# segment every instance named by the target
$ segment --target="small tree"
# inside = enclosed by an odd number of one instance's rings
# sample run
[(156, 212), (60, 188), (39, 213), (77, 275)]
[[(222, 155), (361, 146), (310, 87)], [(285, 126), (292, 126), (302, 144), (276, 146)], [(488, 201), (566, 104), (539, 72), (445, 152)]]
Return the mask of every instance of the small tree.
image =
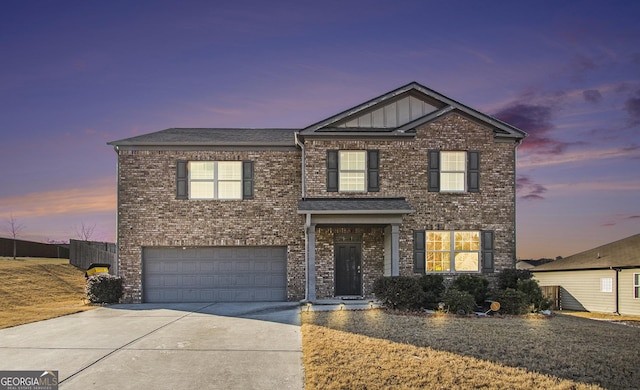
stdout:
[(8, 230), (9, 233), (13, 239), (13, 259), (15, 260), (17, 256), (17, 238), (21, 232), (25, 229), (25, 226), (17, 221), (13, 214), (12, 213), (8, 219), (7, 218)]
[(84, 221), (82, 221), (80, 226), (75, 225), (76, 236), (77, 236), (79, 240), (86, 241), (90, 241), (95, 229), (96, 225), (97, 224), (90, 225), (86, 225)]

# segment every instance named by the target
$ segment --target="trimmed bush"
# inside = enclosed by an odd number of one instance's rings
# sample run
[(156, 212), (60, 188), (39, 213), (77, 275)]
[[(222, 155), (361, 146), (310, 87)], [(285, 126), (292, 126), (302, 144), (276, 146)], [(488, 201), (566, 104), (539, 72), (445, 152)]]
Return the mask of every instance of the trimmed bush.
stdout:
[(120, 277), (107, 274), (96, 274), (89, 277), (86, 284), (86, 294), (89, 301), (93, 303), (117, 303), (123, 294), (123, 281)]
[(373, 291), (379, 301), (386, 307), (394, 310), (417, 311), (421, 309), (423, 301), (424, 295), (417, 278), (405, 276), (394, 276), (392, 277), (381, 277), (374, 282)]
[(504, 314), (509, 314), (520, 315), (525, 314), (531, 311), (532, 306), (526, 293), (512, 288), (508, 288), (504, 290), (498, 291), (494, 299), (500, 303), (500, 312)]
[(533, 305), (533, 309), (536, 311), (547, 310), (553, 305), (552, 301), (543, 296), (542, 291), (537, 281), (533, 279), (529, 279), (525, 280), (518, 280), (517, 286), (517, 290), (522, 292), (526, 294), (529, 305)]
[(519, 280), (528, 280), (532, 278), (532, 274), (529, 270), (503, 269), (498, 275), (498, 287), (500, 290), (504, 290), (508, 288), (517, 289)]
[(461, 291), (451, 287), (448, 291), (443, 294), (442, 298), (449, 312), (455, 314), (469, 314), (474, 312), (476, 306), (474, 297), (466, 291)]
[(454, 280), (452, 284), (452, 288), (469, 293), (473, 296), (476, 304), (481, 305), (486, 299), (488, 295), (489, 287), (489, 281), (485, 278), (481, 276), (475, 275), (460, 275)]
[(441, 303), (441, 297), (445, 290), (444, 279), (443, 275), (432, 274), (434, 275), (424, 275), (418, 279), (419, 283), (424, 295), (423, 306), (429, 309), (437, 309), (440, 301)]

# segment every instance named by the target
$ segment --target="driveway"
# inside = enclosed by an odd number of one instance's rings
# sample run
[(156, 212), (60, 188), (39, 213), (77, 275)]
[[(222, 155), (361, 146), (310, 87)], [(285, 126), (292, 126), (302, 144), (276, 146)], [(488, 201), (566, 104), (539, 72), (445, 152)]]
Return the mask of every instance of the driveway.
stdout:
[(297, 303), (153, 304), (115, 305), (53, 319), (0, 330), (0, 370), (59, 370), (60, 389), (66, 390), (94, 388), (108, 389), (303, 389), (301, 334), (299, 324), (299, 307)]

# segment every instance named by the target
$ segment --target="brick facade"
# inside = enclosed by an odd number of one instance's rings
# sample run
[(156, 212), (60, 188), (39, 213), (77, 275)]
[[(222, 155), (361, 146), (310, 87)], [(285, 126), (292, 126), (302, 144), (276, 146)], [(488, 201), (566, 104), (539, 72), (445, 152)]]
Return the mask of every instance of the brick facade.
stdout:
[[(161, 246), (286, 246), (288, 250), (288, 300), (298, 300), (304, 298), (304, 218), (297, 214), (297, 203), (301, 193), (301, 159), (299, 150), (285, 151), (130, 151), (120, 150), (119, 155), (119, 190), (118, 225), (119, 271), (125, 282), (124, 302), (142, 302), (142, 251), (144, 247)], [(254, 200), (176, 200), (176, 164), (177, 160), (228, 161), (253, 160), (255, 173)]]

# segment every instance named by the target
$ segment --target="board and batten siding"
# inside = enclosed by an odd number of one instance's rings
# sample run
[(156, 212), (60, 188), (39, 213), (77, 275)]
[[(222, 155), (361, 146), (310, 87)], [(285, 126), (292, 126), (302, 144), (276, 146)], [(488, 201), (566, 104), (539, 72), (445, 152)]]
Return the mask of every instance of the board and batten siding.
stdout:
[[(616, 289), (616, 271), (612, 270), (579, 270), (575, 271), (539, 272), (534, 272), (534, 278), (538, 281), (540, 286), (561, 286), (561, 308), (565, 310), (575, 310), (608, 313), (612, 313), (616, 311), (615, 293)], [(601, 278), (612, 278), (612, 292), (601, 292)]]
[(634, 279), (633, 281), (634, 274), (640, 274), (640, 267), (636, 268), (628, 269), (622, 269), (618, 275), (619, 285), (619, 313), (622, 315), (640, 315), (640, 298), (634, 298)]

